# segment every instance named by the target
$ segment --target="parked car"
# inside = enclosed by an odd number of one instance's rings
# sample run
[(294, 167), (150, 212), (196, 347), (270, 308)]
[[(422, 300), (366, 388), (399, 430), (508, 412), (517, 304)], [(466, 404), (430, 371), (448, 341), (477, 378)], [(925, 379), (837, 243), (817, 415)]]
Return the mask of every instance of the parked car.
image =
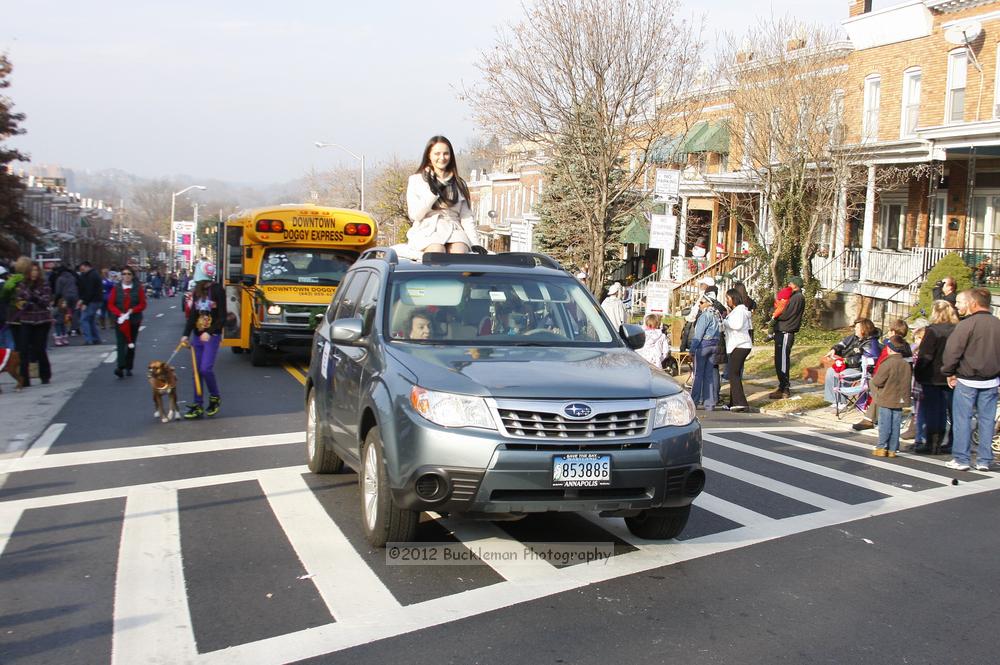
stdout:
[(346, 465), (359, 474), (364, 532), (372, 546), (413, 539), (421, 510), (487, 519), (511, 519), (545, 511), (597, 511), (603, 516), (622, 516), (633, 534), (650, 539), (676, 538), (687, 524), (691, 503), (704, 487), (701, 429), (690, 396), (664, 371), (652, 367), (635, 352), (645, 341), (641, 327), (626, 325), (615, 331), (592, 295), (554, 260), (541, 254), (426, 254), (421, 262), (399, 260), (391, 249), (367, 250), (351, 268), (316, 331), (306, 389), (308, 466), (315, 473), (337, 473)]

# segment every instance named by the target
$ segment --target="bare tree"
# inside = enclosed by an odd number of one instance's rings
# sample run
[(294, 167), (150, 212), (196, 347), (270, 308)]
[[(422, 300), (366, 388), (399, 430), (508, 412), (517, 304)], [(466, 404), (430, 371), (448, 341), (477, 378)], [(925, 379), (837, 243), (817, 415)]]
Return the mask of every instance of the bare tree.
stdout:
[(301, 183), (302, 193), (302, 200), (319, 205), (358, 209), (360, 208), (361, 181), (359, 171), (353, 168), (336, 168), (328, 171), (319, 171), (312, 169), (304, 175)]
[(378, 220), (382, 242), (389, 245), (403, 242), (409, 226), (406, 198), (407, 182), (410, 175), (416, 171), (418, 165), (414, 162), (404, 162), (394, 157), (391, 161), (380, 167), (373, 178), (371, 190), (372, 196), (368, 211)]
[(129, 203), (126, 208), (130, 214), (130, 222), (136, 229), (147, 232), (163, 234), (169, 233), (169, 227), (171, 207), (171, 195), (175, 191), (171, 182), (164, 179), (157, 179), (140, 183), (133, 187), (129, 197)]
[[(567, 213), (562, 223), (575, 225), (588, 256), (603, 257), (618, 241), (612, 231), (642, 203), (631, 195), (644, 176), (652, 144), (663, 136), (666, 120), (688, 112), (689, 97), (684, 94), (691, 86), (701, 52), (698, 30), (677, 17), (678, 0), (631, 0), (625, 3), (602, 0), (539, 0), (526, 8), (523, 21), (500, 31), (494, 47), (480, 55), (481, 84), (464, 92), (483, 128), (508, 140), (537, 145), (553, 156), (553, 162), (565, 165), (560, 175), (562, 196), (559, 208)], [(606, 263), (596, 258), (590, 268), (589, 285), (595, 291), (604, 285)], [(623, 170), (623, 158), (630, 163), (627, 171)], [(619, 205), (632, 196), (632, 205)]]
[[(742, 224), (754, 252), (767, 266), (772, 287), (777, 289), (793, 274), (809, 282), (819, 227), (850, 215), (863, 201), (863, 191), (867, 184), (867, 168), (863, 165), (864, 143), (845, 143), (843, 99), (850, 82), (846, 59), (849, 48), (834, 28), (804, 24), (791, 19), (764, 18), (743, 36), (728, 36), (719, 53), (718, 80), (727, 87), (735, 157), (734, 176), (747, 190), (761, 193), (763, 206), (756, 196), (738, 196), (717, 192), (732, 217)], [(879, 168), (877, 188), (889, 188), (903, 184), (913, 177), (928, 177), (924, 166)]]

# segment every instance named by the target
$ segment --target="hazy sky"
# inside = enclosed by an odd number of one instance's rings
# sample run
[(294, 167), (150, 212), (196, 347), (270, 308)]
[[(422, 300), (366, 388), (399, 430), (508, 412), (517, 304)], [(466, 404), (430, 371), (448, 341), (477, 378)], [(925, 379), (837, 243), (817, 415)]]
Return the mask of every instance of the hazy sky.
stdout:
[[(476, 126), (455, 92), (462, 82), (475, 81), (477, 53), (493, 44), (495, 26), (523, 16), (518, 0), (448, 2), (441, 0), (213, 1), (3, 0), (0, 45), (15, 65), (8, 94), (18, 111), (27, 113), (26, 134), (12, 143), (31, 154), (33, 164), (56, 164), (79, 169), (119, 168), (145, 176), (185, 175), (253, 183), (269, 183), (297, 178), (312, 167), (323, 169), (357, 163), (335, 148), (315, 149), (314, 140), (338, 142), (366, 157), (370, 165), (397, 155), (415, 160), (430, 134), (445, 133), (460, 149), (476, 133)], [(834, 23), (847, 16), (848, 0), (683, 0), (685, 11), (706, 13), (710, 29), (705, 37), (714, 42), (716, 30), (738, 30), (762, 13), (791, 14), (804, 19)]]

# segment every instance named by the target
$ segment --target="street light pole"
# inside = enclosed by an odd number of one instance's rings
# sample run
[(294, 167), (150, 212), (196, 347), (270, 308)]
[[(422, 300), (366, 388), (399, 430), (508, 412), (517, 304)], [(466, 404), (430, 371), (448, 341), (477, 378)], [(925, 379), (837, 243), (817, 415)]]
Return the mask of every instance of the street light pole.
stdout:
[(192, 185), (172, 194), (171, 201), (170, 232), (170, 260), (169, 264), (172, 272), (176, 272), (176, 244), (174, 227), (176, 204), (176, 197), (189, 191), (195, 189), (205, 191), (207, 187), (199, 185)]
[(342, 150), (360, 161), (360, 175), (361, 179), (360, 188), (360, 210), (365, 211), (365, 154), (357, 154), (345, 147), (337, 143), (321, 142), (318, 141), (313, 144), (318, 148), (335, 147)]

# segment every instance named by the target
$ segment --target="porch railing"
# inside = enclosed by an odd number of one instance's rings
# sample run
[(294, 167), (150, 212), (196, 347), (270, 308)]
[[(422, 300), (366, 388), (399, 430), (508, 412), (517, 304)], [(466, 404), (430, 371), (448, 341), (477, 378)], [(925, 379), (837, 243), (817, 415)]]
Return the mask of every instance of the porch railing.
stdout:
[(910, 285), (914, 280), (924, 274), (946, 255), (958, 251), (953, 249), (916, 247), (908, 251), (876, 250), (867, 251), (867, 262), (862, 261), (862, 279), (869, 282), (905, 287)]
[(975, 286), (1000, 287), (1000, 250), (967, 249), (959, 252), (965, 262), (972, 270), (972, 279)]
[(824, 263), (814, 257), (812, 275), (820, 282), (820, 288), (827, 290), (836, 290), (846, 282), (859, 280), (860, 275), (861, 253), (860, 248), (847, 248)]
[[(673, 298), (675, 306), (693, 302), (701, 290), (698, 285), (698, 280), (706, 276), (710, 276), (714, 279), (726, 274), (731, 273), (741, 264), (746, 262), (746, 257), (728, 255), (719, 259), (675, 286), (673, 292)], [(722, 290), (720, 286), (720, 295)]]

